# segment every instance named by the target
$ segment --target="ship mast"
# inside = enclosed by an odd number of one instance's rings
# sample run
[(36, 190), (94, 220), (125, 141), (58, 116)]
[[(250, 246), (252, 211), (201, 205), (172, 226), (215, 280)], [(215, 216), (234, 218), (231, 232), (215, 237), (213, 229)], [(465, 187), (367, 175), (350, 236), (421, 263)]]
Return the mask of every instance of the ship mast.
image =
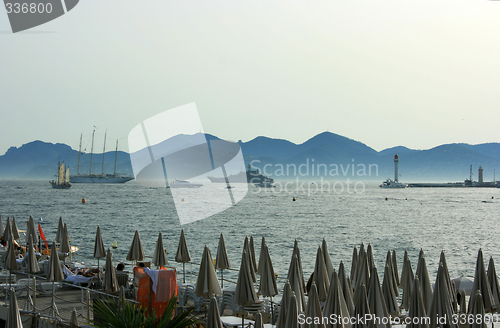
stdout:
[(94, 128), (92, 136), (91, 153), (90, 162), (89, 175), (91, 175), (92, 163), (93, 152), (94, 138), (95, 130)]
[(116, 175), (116, 166), (117, 158), (118, 142), (118, 138), (116, 142), (115, 157), (114, 167), (114, 171), (113, 175)]
[(77, 167), (77, 175), (79, 175), (80, 160), (81, 154), (81, 149), (82, 139), (82, 135), (81, 133), (79, 148), (78, 162)]
[(104, 144), (102, 157), (102, 171), (101, 175), (104, 175), (104, 160), (106, 145), (106, 141), (107, 129), (105, 133)]

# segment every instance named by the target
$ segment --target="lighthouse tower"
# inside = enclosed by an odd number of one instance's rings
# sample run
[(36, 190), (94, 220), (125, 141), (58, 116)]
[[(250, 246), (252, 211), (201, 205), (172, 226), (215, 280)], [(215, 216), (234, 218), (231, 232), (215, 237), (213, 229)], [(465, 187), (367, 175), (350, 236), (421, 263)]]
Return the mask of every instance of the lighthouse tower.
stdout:
[(394, 160), (395, 167), (394, 168), (395, 172), (394, 173), (395, 175), (394, 180), (396, 182), (398, 182), (398, 161), (399, 163), (398, 155), (395, 155)]

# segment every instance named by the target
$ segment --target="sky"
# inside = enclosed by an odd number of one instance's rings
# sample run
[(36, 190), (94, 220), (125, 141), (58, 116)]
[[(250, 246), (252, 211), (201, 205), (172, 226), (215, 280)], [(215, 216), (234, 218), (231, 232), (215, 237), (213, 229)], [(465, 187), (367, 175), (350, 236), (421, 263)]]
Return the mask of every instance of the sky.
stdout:
[[(84, 135), (84, 149), (88, 146), (93, 127), (97, 126), (96, 137), (102, 139), (107, 129), (109, 147), (114, 147), (114, 141), (120, 138), (120, 149), (127, 150), (127, 136), (134, 126), (159, 113), (185, 104), (196, 103), (204, 131), (225, 139), (247, 141), (259, 136), (287, 139), (296, 143), (302, 143), (318, 133), (329, 131), (360, 141), (377, 150), (402, 145), (415, 149), (428, 149), (441, 144), (462, 142), (473, 144), (500, 141), (499, 127), (500, 123), (500, 1), (476, 0), (362, 0), (216, 0), (212, 1), (82, 0), (73, 10), (50, 22), (23, 32), (12, 34), (5, 9), (0, 10), (0, 155), (10, 148), (35, 140), (66, 143), (78, 150), (80, 134)], [(100, 140), (95, 147), (103, 147)]]

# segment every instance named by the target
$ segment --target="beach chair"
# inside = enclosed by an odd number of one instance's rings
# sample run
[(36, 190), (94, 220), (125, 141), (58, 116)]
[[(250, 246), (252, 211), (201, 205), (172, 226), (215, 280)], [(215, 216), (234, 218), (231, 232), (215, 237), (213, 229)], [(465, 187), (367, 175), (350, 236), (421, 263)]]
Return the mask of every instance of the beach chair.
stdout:
[(115, 272), (119, 288), (120, 287), (124, 287), (124, 291), (127, 292), (130, 290), (129, 277), (128, 273), (126, 272), (121, 272), (117, 271)]

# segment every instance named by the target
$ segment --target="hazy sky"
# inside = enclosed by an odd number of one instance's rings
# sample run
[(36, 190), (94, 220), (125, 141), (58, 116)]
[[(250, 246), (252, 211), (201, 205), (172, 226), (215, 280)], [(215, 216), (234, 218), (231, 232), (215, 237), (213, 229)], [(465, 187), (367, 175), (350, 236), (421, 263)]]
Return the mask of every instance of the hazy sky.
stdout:
[[(473, 144), (500, 141), (500, 2), (483, 0), (393, 0), (362, 1), (350, 0), (242, 0), (216, 1), (81, 0), (74, 9), (58, 19), (24, 32), (12, 34), (5, 9), (0, 9), (0, 155), (9, 148), (38, 139), (51, 142), (65, 142), (77, 150), (80, 133), (84, 132), (87, 144), (94, 124), (101, 139), (106, 128), (111, 139), (122, 138), (122, 149), (127, 150), (126, 137), (133, 127), (149, 117), (168, 109), (192, 102), (196, 103), (205, 131), (226, 139), (247, 141), (259, 135), (286, 139), (300, 143), (326, 130), (363, 142), (377, 150), (400, 145), (418, 149), (427, 149), (443, 143), (464, 142)], [(102, 140), (95, 147), (102, 148)]]

